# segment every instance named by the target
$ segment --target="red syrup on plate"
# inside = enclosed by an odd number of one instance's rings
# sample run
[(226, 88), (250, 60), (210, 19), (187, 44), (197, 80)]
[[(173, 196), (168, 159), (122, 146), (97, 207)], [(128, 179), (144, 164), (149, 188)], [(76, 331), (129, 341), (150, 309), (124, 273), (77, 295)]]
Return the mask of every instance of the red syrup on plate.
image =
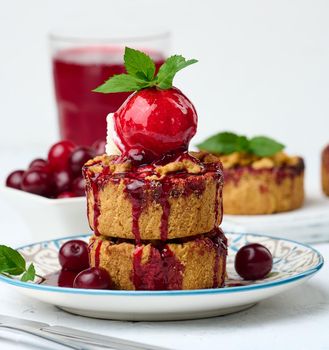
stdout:
[[(91, 92), (97, 87), (113, 75), (125, 73), (125, 70), (122, 59), (123, 55), (122, 49), (118, 47), (92, 46), (86, 47), (72, 48), (58, 51), (53, 59), (53, 71), (56, 100), (57, 102), (61, 139), (69, 140), (79, 145), (90, 146), (98, 139), (106, 140), (106, 117), (108, 113), (115, 112), (122, 104), (131, 93), (126, 93), (104, 94)], [(151, 55), (155, 61), (157, 69), (164, 62), (164, 58), (161, 53), (152, 52)]]
[(232, 280), (231, 279), (226, 281), (225, 282), (224, 286), (228, 288), (231, 287), (239, 287), (243, 286), (250, 285), (253, 283), (249, 281)]
[(46, 275), (43, 280), (40, 281), (39, 284), (50, 286), (62, 287), (73, 288), (73, 283), (75, 278), (79, 272), (74, 271), (62, 270), (58, 270), (60, 271)]

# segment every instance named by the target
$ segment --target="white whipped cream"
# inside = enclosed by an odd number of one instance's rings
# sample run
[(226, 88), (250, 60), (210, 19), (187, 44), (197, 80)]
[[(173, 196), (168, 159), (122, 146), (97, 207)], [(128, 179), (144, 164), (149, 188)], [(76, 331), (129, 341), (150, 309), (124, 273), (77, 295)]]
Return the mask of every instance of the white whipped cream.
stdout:
[(121, 153), (119, 149), (116, 145), (114, 141), (115, 137), (114, 122), (113, 117), (114, 113), (109, 113), (107, 116), (107, 131), (106, 150), (106, 154), (109, 155), (120, 155)]

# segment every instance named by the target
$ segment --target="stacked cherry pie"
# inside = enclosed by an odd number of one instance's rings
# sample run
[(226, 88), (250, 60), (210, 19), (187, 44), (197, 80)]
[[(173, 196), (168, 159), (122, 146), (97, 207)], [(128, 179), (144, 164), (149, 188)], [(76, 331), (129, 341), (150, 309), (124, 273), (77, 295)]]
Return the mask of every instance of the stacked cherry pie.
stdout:
[[(161, 81), (161, 67), (158, 76), (153, 78), (155, 86), (145, 87), (130, 96), (117, 112), (108, 116), (108, 141), (107, 154), (94, 158), (85, 164), (83, 171), (86, 182), (89, 222), (94, 234), (90, 239), (89, 252), (91, 266), (104, 268), (109, 274), (115, 289), (136, 290), (169, 290), (211, 288), (223, 287), (224, 282), (227, 250), (226, 239), (219, 226), (222, 219), (222, 198), (223, 176), (221, 163), (218, 157), (204, 152), (188, 153), (189, 142), (196, 132), (197, 115), (193, 105), (181, 91)], [(97, 90), (101, 92), (112, 92), (112, 86), (107, 82)], [(139, 54), (136, 50), (128, 50), (128, 54)], [(182, 58), (186, 65), (191, 64), (180, 56), (172, 56)]]

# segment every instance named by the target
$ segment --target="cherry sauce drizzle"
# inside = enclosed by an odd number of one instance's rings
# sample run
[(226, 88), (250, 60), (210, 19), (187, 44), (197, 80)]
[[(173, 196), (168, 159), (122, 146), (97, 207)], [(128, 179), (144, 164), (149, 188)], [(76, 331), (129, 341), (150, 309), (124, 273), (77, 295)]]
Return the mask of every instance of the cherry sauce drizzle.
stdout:
[(96, 247), (95, 252), (95, 267), (100, 267), (100, 257), (101, 249), (103, 241), (101, 240), (100, 239)]
[(182, 288), (184, 266), (178, 261), (173, 253), (167, 245), (162, 244), (162, 246), (155, 247), (151, 246), (148, 260), (146, 263), (142, 263), (143, 252), (144, 246), (136, 246), (133, 257), (133, 273), (132, 280), (136, 290), (178, 290)]
[[(213, 172), (216, 179), (215, 218), (219, 215), (219, 206), (220, 204), (222, 209), (222, 202), (219, 204), (219, 198), (222, 187), (222, 168), (213, 163), (203, 164), (203, 171), (197, 175), (192, 175), (185, 172), (178, 172), (173, 174), (169, 174), (160, 180), (156, 181), (157, 185), (154, 189), (154, 182), (147, 180), (145, 176), (150, 176), (156, 174), (156, 166), (165, 164), (170, 161), (188, 159), (201, 165), (199, 160), (185, 153), (175, 158), (173, 155), (165, 159), (151, 164), (139, 166), (134, 165), (132, 169), (127, 173), (111, 175), (111, 181), (118, 184), (120, 179), (125, 179), (125, 191), (132, 205), (132, 231), (137, 245), (134, 253), (133, 262), (133, 268), (134, 274), (132, 278), (136, 289), (141, 290), (145, 289), (154, 290), (181, 289), (183, 265), (179, 262), (166, 244), (162, 243), (161, 247), (152, 247), (149, 260), (146, 264), (142, 264), (143, 246), (140, 245), (141, 239), (139, 225), (139, 220), (143, 210), (147, 204), (148, 198), (148, 191), (151, 190), (151, 200), (154, 200), (160, 204), (162, 209), (160, 228), (162, 242), (166, 241), (168, 237), (168, 222), (170, 214), (170, 208), (169, 197), (182, 195), (187, 196), (193, 193), (198, 196), (202, 195), (205, 188), (205, 181), (203, 177), (199, 176), (207, 172)], [(94, 227), (95, 235), (99, 235), (98, 226), (98, 219), (100, 214), (99, 205), (99, 190), (104, 183), (109, 180), (109, 169), (105, 167), (102, 172), (92, 177), (91, 182), (91, 187), (94, 197)], [(214, 267), (213, 287), (218, 287), (218, 282), (219, 259), (224, 251), (226, 255), (226, 246), (223, 250), (223, 244), (225, 237), (215, 221), (215, 227), (214, 231), (217, 232), (213, 237), (221, 237), (215, 240), (212, 237), (213, 247), (216, 253)], [(182, 194), (180, 193), (174, 187), (175, 180), (180, 178), (189, 179)], [(99, 266), (100, 252), (102, 241), (100, 241), (95, 252), (95, 266)], [(118, 158), (118, 162), (123, 161)]]

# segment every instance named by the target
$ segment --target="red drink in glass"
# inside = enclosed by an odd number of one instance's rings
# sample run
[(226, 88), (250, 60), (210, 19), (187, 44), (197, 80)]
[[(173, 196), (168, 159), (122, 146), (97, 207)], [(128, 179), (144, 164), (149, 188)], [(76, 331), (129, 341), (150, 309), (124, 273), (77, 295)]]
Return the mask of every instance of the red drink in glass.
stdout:
[[(90, 145), (97, 140), (106, 138), (106, 117), (108, 113), (115, 112), (129, 95), (129, 93), (102, 94), (91, 91), (101, 84), (111, 76), (125, 72), (123, 61), (123, 49), (119, 48), (103, 46), (92, 46), (90, 47), (82, 47), (59, 50), (53, 57), (53, 69), (55, 88), (59, 119), (60, 135), (62, 139), (70, 140), (79, 145)], [(163, 55), (159, 53), (152, 53), (152, 57), (155, 61), (158, 68), (163, 63), (164, 59)]]

